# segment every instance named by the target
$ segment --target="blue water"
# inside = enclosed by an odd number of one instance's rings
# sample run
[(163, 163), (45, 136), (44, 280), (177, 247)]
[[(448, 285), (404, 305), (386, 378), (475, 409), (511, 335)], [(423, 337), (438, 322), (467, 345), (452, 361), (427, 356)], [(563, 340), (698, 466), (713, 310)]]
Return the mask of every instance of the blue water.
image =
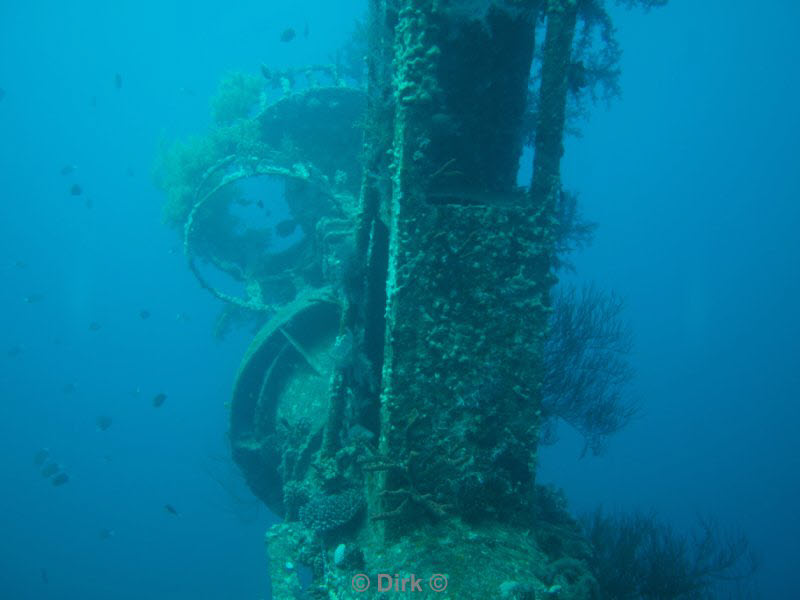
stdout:
[[(162, 196), (150, 176), (159, 142), (202, 132), (210, 124), (209, 101), (220, 78), (231, 71), (324, 62), (345, 39), (362, 2), (84, 2), (1, 3), (0, 9), (0, 228), (0, 474), (0, 597), (16, 599), (253, 599), (269, 597), (262, 536), (272, 519), (263, 509), (256, 513), (225, 454), (226, 401), (250, 332), (239, 330), (220, 343), (211, 334), (220, 305), (197, 285), (185, 265), (177, 235), (161, 223)], [(766, 598), (800, 598), (796, 575), (798, 522), (800, 390), (800, 167), (797, 156), (800, 127), (800, 43), (795, 39), (800, 5), (787, 0), (761, 4), (740, 0), (673, 3), (650, 14), (614, 10), (622, 48), (622, 98), (594, 109), (581, 138), (569, 138), (564, 159), (564, 183), (580, 193), (585, 215), (600, 224), (593, 246), (574, 257), (577, 281), (590, 280), (624, 295), (636, 338), (634, 388), (644, 406), (640, 418), (611, 440), (605, 456), (579, 460), (581, 441), (564, 430), (560, 444), (543, 451), (540, 480), (563, 486), (576, 513), (596, 507), (654, 509), (679, 527), (689, 527), (699, 512), (744, 529), (761, 555), (760, 588)], [(69, 484), (54, 488), (32, 463), (35, 452), (44, 446), (71, 477)], [(310, 35), (282, 44), (278, 37), (289, 26), (301, 32), (307, 22)], [(98, 415), (111, 415), (113, 425), (102, 433), (94, 424)], [(151, 398), (163, 391), (166, 404), (154, 409)], [(68, 191), (75, 182), (83, 188), (79, 198)], [(78, 166), (74, 173), (60, 175), (66, 164)]]

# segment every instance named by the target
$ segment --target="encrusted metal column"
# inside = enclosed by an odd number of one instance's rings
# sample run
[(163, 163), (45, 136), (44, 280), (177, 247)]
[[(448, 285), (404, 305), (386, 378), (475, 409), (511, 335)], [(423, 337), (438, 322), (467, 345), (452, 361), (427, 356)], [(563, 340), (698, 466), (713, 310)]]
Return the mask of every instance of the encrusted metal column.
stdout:
[(367, 572), (427, 575), (446, 574), (450, 598), (531, 597), (544, 560), (534, 536), (526, 534), (533, 526), (537, 440), (540, 415), (541, 350), (548, 317), (548, 294), (551, 283), (552, 236), (527, 192), (517, 190), (515, 178), (522, 146), (521, 131), (534, 44), (536, 3), (487, 3), (477, 15), (466, 3), (408, 0), (400, 3), (394, 33), (394, 126), (388, 218), (389, 240), (380, 421), (379, 453), (363, 467), (372, 475), (368, 502), (370, 523), (383, 527), (366, 548)]
[[(273, 590), (286, 597), (379, 598), (388, 592), (433, 590), (445, 598), (474, 599), (591, 598), (594, 581), (586, 566), (587, 547), (564, 508), (535, 486), (541, 410), (542, 355), (549, 314), (549, 291), (553, 283), (554, 195), (559, 191), (558, 168), (562, 124), (535, 146), (548, 165), (543, 192), (518, 187), (516, 179), (523, 143), (536, 30), (545, 8), (539, 0), (372, 0), (361, 188), (352, 233), (340, 237), (332, 258), (323, 253), (327, 286), (299, 296), (262, 329), (241, 369), (235, 396), (232, 436), (239, 463), (247, 466), (251, 486), (285, 521), (269, 529), (268, 542)], [(310, 583), (304, 581), (301, 566), (309, 567)], [(550, 127), (551, 120), (540, 118), (538, 128)], [(569, 39), (558, 47), (569, 55)]]

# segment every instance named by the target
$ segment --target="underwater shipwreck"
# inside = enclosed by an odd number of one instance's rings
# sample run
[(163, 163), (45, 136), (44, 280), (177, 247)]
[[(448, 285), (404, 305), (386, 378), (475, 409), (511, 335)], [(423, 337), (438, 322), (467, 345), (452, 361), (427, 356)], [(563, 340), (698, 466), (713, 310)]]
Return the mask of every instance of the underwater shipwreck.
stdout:
[[(224, 81), (214, 105), (215, 127), (206, 135), (176, 144), (163, 157), (158, 180), (168, 196), (165, 220), (181, 234), (188, 264), (201, 285), (224, 303), (219, 328), (250, 322), (257, 330), (233, 384), (229, 432), (232, 455), (254, 494), (282, 520), (266, 533), (272, 598), (386, 598), (422, 592), (448, 598), (577, 599), (612, 597), (601, 590), (593, 545), (557, 492), (536, 484), (537, 450), (552, 420), (559, 417), (578, 427), (591, 448), (624, 424), (629, 409), (603, 390), (625, 379), (625, 367), (610, 359), (598, 368), (601, 384), (582, 371), (553, 382), (552, 369), (581, 369), (564, 340), (572, 319), (555, 320), (558, 273), (568, 253), (589, 236), (592, 226), (582, 221), (559, 172), (568, 125), (596, 95), (615, 91), (619, 50), (604, 0), (370, 0), (367, 22), (358, 28), (351, 47), (333, 64), (232, 76)], [(285, 200), (285, 220), (270, 226), (263, 197), (272, 194)], [(518, 184), (524, 147), (532, 147), (531, 182)], [(628, 1), (648, 8), (665, 2)]]

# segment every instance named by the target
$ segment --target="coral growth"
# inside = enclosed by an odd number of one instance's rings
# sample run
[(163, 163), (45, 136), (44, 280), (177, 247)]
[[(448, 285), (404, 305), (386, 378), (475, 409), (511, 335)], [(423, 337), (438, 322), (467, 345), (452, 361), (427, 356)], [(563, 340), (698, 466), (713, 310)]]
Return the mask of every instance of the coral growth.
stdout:
[[(554, 434), (555, 421), (560, 418), (576, 429), (585, 438), (586, 448), (597, 454), (602, 450), (604, 440), (627, 424), (635, 412), (636, 406), (627, 395), (626, 387), (634, 373), (627, 360), (633, 343), (631, 329), (621, 318), (623, 303), (618, 296), (605, 294), (593, 286), (587, 286), (579, 293), (573, 288), (560, 290), (554, 300), (548, 335), (545, 343), (542, 409), (545, 420), (545, 431)], [(554, 441), (544, 434), (542, 442)]]
[(592, 565), (604, 597), (619, 600), (668, 600), (718, 598), (726, 583), (746, 581), (755, 573), (758, 563), (747, 539), (741, 534), (725, 532), (712, 520), (701, 520), (695, 530), (688, 535), (680, 533), (651, 514), (607, 515), (600, 510), (584, 520), (584, 529), (594, 549)]
[(216, 124), (222, 126), (230, 125), (239, 120), (253, 117), (258, 109), (264, 84), (263, 79), (253, 75), (240, 73), (232, 73), (221, 81), (216, 95), (212, 101), (212, 111)]
[[(177, 229), (182, 228), (188, 215), (197, 199), (196, 192), (199, 184), (208, 170), (226, 157), (233, 154), (256, 155), (262, 149), (257, 123), (249, 120), (241, 120), (233, 124), (214, 128), (206, 136), (195, 136), (183, 141), (177, 141), (170, 144), (162, 143), (156, 162), (154, 172), (155, 184), (165, 192), (166, 198), (162, 213), (165, 223)], [(221, 179), (223, 173), (219, 173), (209, 183), (213, 184)]]

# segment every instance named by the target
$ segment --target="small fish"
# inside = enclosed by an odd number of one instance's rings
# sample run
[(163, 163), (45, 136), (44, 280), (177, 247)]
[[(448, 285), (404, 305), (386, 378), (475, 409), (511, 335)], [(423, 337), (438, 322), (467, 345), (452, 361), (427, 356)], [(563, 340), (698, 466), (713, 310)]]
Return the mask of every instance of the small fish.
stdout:
[(280, 41), (286, 43), (291, 42), (296, 36), (296, 31), (292, 28), (287, 28), (282, 32), (280, 37)]
[(142, 309), (139, 313), (140, 319), (144, 320), (148, 319), (151, 315), (150, 311), (146, 309)]
[(107, 431), (111, 426), (113, 422), (112, 417), (102, 415), (97, 417), (96, 422), (97, 427), (98, 431)]
[(40, 472), (43, 477), (51, 477), (59, 473), (61, 469), (60, 465), (56, 463), (52, 462), (47, 464), (42, 468)]
[(44, 584), (48, 584), (49, 582), (47, 571), (45, 568), (41, 568), (41, 579)]
[(186, 312), (180, 312), (176, 314), (175, 320), (181, 322), (188, 322), (190, 319)]
[(158, 408), (159, 407), (163, 405), (167, 397), (168, 396), (164, 393), (159, 393), (154, 397), (152, 402), (154, 407)]
[(83, 191), (81, 186), (80, 185), (76, 183), (71, 186), (70, 190), (70, 194), (73, 196), (79, 196), (81, 195)]
[(7, 352), (7, 356), (10, 358), (15, 358), (21, 354), (22, 350), (21, 346), (17, 344), (17, 345), (12, 346)]
[(77, 168), (75, 165), (71, 164), (67, 164), (61, 168), (60, 173), (63, 177), (69, 175), (74, 172)]
[(68, 395), (73, 393), (77, 390), (77, 386), (74, 383), (70, 382), (63, 386), (62, 391), (65, 395)]
[(260, 70), (262, 75), (265, 79), (270, 80), (272, 79), (272, 73), (268, 67), (262, 63), (260, 66)]
[(14, 268), (21, 269), (27, 268), (27, 263), (21, 260), (14, 260), (9, 263), (3, 265), (0, 270), (6, 270)]
[(49, 449), (45, 448), (41, 448), (35, 455), (34, 458), (34, 464), (41, 467), (45, 462), (49, 456)]
[(303, 34), (305, 39), (308, 39), (309, 35), (309, 26), (307, 21), (306, 20), (304, 27), (304, 29)]
[(275, 230), (278, 236), (284, 238), (290, 236), (295, 230), (297, 226), (297, 221), (290, 219), (279, 222), (275, 225)]
[(69, 482), (70, 478), (67, 474), (62, 472), (57, 475), (53, 477), (51, 481), (53, 486), (58, 487), (63, 485)]
[(120, 90), (122, 87), (122, 76), (120, 73), (116, 73), (114, 77), (114, 85), (117, 90)]
[(98, 536), (100, 540), (107, 540), (114, 536), (116, 532), (112, 529), (108, 529), (104, 528), (98, 532)]
[(164, 508), (169, 514), (176, 516), (180, 516), (177, 510), (170, 504), (166, 504), (165, 503)]
[(88, 331), (96, 332), (102, 329), (102, 325), (100, 323), (96, 322), (91, 322), (88, 327)]
[(264, 205), (265, 207), (263, 200), (258, 200), (256, 204), (258, 208), (263, 209), (264, 209)]
[(88, 209), (92, 209), (93, 207), (93, 199), (87, 197), (84, 203), (86, 208)]
[(24, 297), (25, 303), (30, 304), (34, 304), (40, 302), (44, 299), (44, 295), (40, 293), (33, 293)]

